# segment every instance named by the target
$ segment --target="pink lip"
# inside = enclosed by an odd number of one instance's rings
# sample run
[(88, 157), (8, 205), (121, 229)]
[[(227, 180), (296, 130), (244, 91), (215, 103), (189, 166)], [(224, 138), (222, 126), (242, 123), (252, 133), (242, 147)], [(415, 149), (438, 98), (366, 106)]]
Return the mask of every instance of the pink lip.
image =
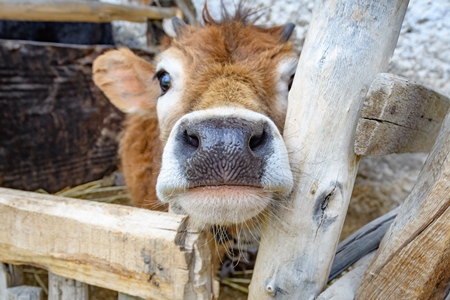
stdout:
[(229, 185), (218, 185), (214, 186), (201, 186), (197, 187), (189, 188), (190, 191), (209, 190), (218, 190), (222, 189), (229, 190), (239, 190), (243, 189), (250, 190), (248, 189), (255, 190), (259, 190), (263, 189), (261, 187), (251, 186), (247, 186)]

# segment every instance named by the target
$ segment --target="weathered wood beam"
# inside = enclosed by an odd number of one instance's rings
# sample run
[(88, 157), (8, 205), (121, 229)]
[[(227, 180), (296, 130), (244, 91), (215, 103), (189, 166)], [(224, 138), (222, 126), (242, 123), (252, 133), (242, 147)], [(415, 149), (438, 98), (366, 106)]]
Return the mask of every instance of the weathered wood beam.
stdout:
[(350, 266), (363, 257), (378, 248), (382, 239), (398, 213), (399, 207), (367, 224), (348, 237), (338, 245), (328, 280), (328, 282), (334, 279)]
[(355, 299), (444, 299), (450, 287), (450, 232), (449, 228), (450, 212), (450, 114), (447, 114), (436, 142), (425, 163), (419, 175), (415, 186), (401, 207), (396, 218), (384, 238), (377, 253), (376, 257), (366, 273)]
[(0, 261), (15, 264), (29, 263), (41, 267), (61, 276), (147, 299), (210, 299), (212, 289), (210, 259), (210, 251), (203, 233), (186, 230), (187, 216), (157, 212), (131, 207), (65, 198), (0, 188), (0, 247)]
[(376, 75), (386, 70), (395, 47), (409, 0), (317, 1), (315, 5), (310, 26), (290, 94), (284, 137), (288, 150), (296, 184), (290, 200), (280, 205), (276, 218), (269, 220), (263, 229), (261, 244), (250, 289), (250, 299), (315, 299), (326, 284), (350, 198), (359, 162), (354, 150), (355, 131), (364, 96)]
[(392, 74), (382, 73), (377, 75), (369, 90), (364, 103), (358, 123), (355, 142), (355, 154), (363, 156), (370, 156), (396, 153), (419, 152), (429, 152), (435, 141), (443, 120), (450, 106), (450, 99), (445, 96), (415, 82)]
[(147, 22), (148, 19), (159, 19), (168, 18), (181, 14), (180, 10), (173, 8), (165, 8), (145, 6), (123, 5), (114, 4), (95, 1), (76, 0), (0, 0), (0, 19), (5, 20), (28, 21), (55, 21), (78, 22), (109, 22), (115, 20), (123, 20), (133, 22)]
[(318, 296), (317, 300), (353, 300), (359, 287), (362, 280), (363, 276), (373, 259), (375, 255), (375, 250), (360, 259), (355, 263), (354, 268), (340, 278), (338, 280), (322, 293)]

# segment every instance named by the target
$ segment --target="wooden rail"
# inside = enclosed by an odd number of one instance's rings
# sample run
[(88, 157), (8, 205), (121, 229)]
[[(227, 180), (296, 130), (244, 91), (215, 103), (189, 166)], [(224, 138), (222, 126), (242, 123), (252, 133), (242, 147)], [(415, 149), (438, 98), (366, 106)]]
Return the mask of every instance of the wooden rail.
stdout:
[(187, 216), (155, 212), (137, 208), (72, 199), (0, 188), (0, 261), (13, 264), (30, 264), (42, 267), (55, 274), (90, 284), (149, 299), (210, 299), (212, 294), (212, 276), (210, 264), (210, 251), (204, 235), (198, 232), (187, 230)]
[(147, 22), (148, 19), (158, 19), (169, 18), (175, 16), (182, 16), (181, 10), (174, 8), (165, 8), (145, 6), (126, 5), (122, 5), (93, 1), (77, 0), (0, 0), (0, 20), (31, 21), (55, 21), (78, 22), (109, 22), (115, 20), (121, 20), (133, 22)]
[(393, 74), (382, 73), (377, 75), (371, 86), (364, 102), (357, 128), (355, 144), (355, 154), (364, 156), (382, 155), (396, 153), (429, 152), (434, 144), (443, 121), (450, 107), (450, 102), (449, 98), (420, 84)]

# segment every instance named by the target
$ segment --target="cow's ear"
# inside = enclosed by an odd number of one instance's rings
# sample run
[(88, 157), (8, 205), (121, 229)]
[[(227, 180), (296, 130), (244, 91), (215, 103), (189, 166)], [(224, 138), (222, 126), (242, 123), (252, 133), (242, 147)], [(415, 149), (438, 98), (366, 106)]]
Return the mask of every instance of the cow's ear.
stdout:
[(164, 19), (163, 22), (163, 29), (166, 34), (170, 37), (175, 38), (181, 36), (183, 32), (188, 28), (187, 24), (182, 20), (177, 17), (173, 17), (170, 19)]
[(274, 36), (276, 36), (280, 41), (280, 42), (284, 43), (288, 42), (295, 28), (295, 24), (291, 23), (287, 23), (286, 25), (273, 27), (272, 28), (268, 28), (267, 31)]
[(160, 93), (158, 81), (154, 79), (155, 69), (150, 63), (137, 56), (128, 49), (122, 48), (123, 49), (109, 51), (99, 57), (94, 61), (93, 68), (93, 79), (95, 83), (105, 94), (112, 103), (123, 112), (128, 113), (136, 111), (144, 110), (148, 112), (155, 112), (156, 101)]

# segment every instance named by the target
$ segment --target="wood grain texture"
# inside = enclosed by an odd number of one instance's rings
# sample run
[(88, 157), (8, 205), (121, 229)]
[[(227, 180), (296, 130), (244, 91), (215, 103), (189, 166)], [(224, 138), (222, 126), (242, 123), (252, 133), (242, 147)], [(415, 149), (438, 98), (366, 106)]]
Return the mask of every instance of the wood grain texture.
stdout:
[[(8, 300), (43, 300), (44, 298), (44, 294), (41, 288), (40, 287), (28, 286), (17, 286), (19, 287), (15, 287), (9, 288), (7, 290), (7, 295), (5, 299)], [(66, 298), (69, 299), (71, 298)]]
[(48, 293), (48, 300), (89, 300), (89, 294), (88, 285), (85, 283), (77, 281), (73, 279), (63, 277), (50, 272), (49, 271), (48, 276), (49, 283), (48, 286), (49, 295)]
[(355, 142), (355, 153), (364, 156), (382, 155), (396, 153), (419, 152), (429, 152), (433, 145), (446, 114), (450, 106), (450, 99), (413, 81), (392, 74), (382, 73), (377, 75), (368, 92), (361, 113), (361, 117), (358, 123)]
[(361, 228), (347, 238), (338, 245), (328, 281), (332, 280), (338, 276), (351, 265), (366, 255), (378, 249), (380, 243), (385, 234), (397, 215), (399, 208), (397, 208), (374, 220)]
[(6, 189), (0, 189), (0, 228), (0, 261), (15, 264), (22, 264), (26, 263), (42, 267), (57, 275), (147, 299), (211, 299), (212, 287), (209, 247), (205, 235), (187, 229), (187, 216), (155, 212), (137, 208), (72, 199)]
[(16, 0), (12, 1), (6, 0), (0, 0), (0, 19), (5, 20), (28, 21), (62, 21), (85, 22), (110, 22), (114, 20), (121, 20), (135, 22), (147, 22), (148, 19), (157, 19), (170, 18), (180, 13), (179, 10), (172, 8), (165, 8), (155, 7), (105, 3), (96, 1), (72, 0)]
[(117, 136), (121, 129), (123, 114), (114, 107), (92, 81), (92, 62), (99, 55), (111, 48), (104, 46), (74, 46), (32, 42), (0, 40), (0, 186), (26, 190), (44, 189), (50, 192), (55, 192), (69, 186), (74, 186), (103, 177), (115, 169), (117, 164)]
[(366, 1), (316, 1), (310, 26), (290, 93), (284, 137), (288, 150), (296, 184), (291, 200), (281, 205), (289, 209), (279, 209), (277, 217), (268, 222), (263, 231), (261, 244), (250, 289), (250, 299), (315, 299), (326, 284), (350, 198), (359, 161), (354, 152), (354, 135), (363, 99), (376, 75), (386, 70), (396, 44), (408, 1), (398, 0)]
[(10, 275), (6, 264), (0, 262), (0, 299), (2, 300), (6, 298), (6, 291), (7, 289), (10, 285)]
[(142, 300), (142, 298), (138, 297), (136, 297), (128, 295), (121, 293), (119, 293), (118, 298), (118, 300)]
[(418, 178), (416, 185), (401, 207), (397, 217), (386, 234), (380, 246), (375, 259), (369, 268), (358, 292), (356, 299), (444, 299), (448, 293), (450, 280), (450, 232), (448, 226), (450, 219), (450, 157), (450, 115), (448, 114), (444, 121), (436, 142)]
[(318, 296), (317, 300), (354, 300), (357, 291), (359, 287), (362, 280), (363, 276), (373, 259), (375, 255), (375, 250), (360, 259), (355, 263), (354, 268), (340, 278), (327, 289), (322, 293)]

